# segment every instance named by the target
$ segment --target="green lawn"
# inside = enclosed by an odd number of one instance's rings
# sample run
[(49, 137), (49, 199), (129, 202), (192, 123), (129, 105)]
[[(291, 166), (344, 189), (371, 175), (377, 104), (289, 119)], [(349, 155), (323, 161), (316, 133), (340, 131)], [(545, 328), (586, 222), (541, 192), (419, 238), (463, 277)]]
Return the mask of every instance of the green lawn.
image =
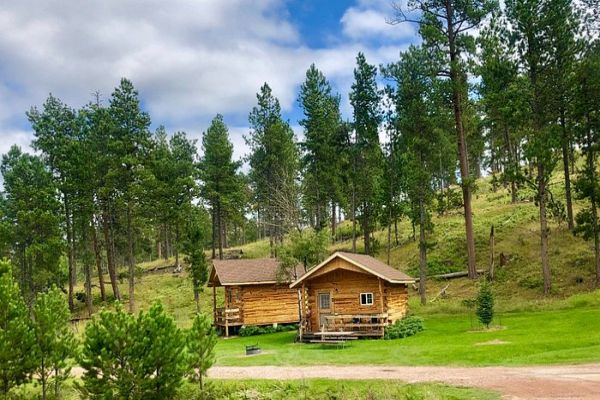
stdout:
[[(504, 313), (494, 321), (500, 327), (487, 331), (481, 331), (474, 317), (465, 314), (449, 315), (425, 315), (425, 331), (409, 338), (394, 340), (359, 340), (351, 343), (345, 349), (325, 348), (319, 345), (294, 343), (295, 332), (289, 332), (251, 337), (220, 340), (216, 348), (218, 365), (308, 365), (331, 364), (444, 365), (469, 366), (550, 364), (586, 362), (600, 362), (600, 309), (584, 308), (528, 312)], [(263, 350), (263, 354), (250, 357), (244, 356), (244, 345), (258, 343)]]
[[(369, 399), (378, 400), (493, 400), (501, 399), (498, 394), (490, 391), (463, 387), (456, 387), (438, 384), (408, 384), (398, 381), (370, 380), (342, 380), (310, 379), (302, 380), (276, 381), (272, 380), (209, 380), (207, 385), (210, 395), (206, 397), (210, 399), (229, 400), (251, 399), (256, 400), (329, 400), (333, 399), (342, 400)], [(193, 400), (201, 398), (197, 385), (185, 382), (179, 393), (174, 400)], [(63, 388), (61, 395), (64, 400), (75, 400), (80, 398), (73, 381), (69, 380)], [(31, 398), (39, 394), (39, 388), (31, 384), (14, 393), (23, 398)]]

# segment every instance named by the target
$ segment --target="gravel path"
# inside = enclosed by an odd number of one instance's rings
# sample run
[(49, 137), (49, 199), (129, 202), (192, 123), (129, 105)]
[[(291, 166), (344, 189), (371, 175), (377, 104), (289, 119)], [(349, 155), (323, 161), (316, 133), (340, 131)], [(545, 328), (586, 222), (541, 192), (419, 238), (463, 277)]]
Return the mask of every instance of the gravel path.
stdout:
[(440, 382), (452, 385), (474, 387), (493, 390), (499, 392), (507, 399), (553, 399), (600, 399), (600, 364), (588, 364), (584, 365), (539, 366), (531, 367), (434, 367), (356, 366), (332, 366), (328, 365), (303, 367), (261, 366), (251, 367), (214, 367), (209, 370), (209, 377), (221, 379), (275, 379), (279, 380), (292, 379), (324, 378), (339, 379), (386, 379), (399, 380), (411, 383), (420, 382)]

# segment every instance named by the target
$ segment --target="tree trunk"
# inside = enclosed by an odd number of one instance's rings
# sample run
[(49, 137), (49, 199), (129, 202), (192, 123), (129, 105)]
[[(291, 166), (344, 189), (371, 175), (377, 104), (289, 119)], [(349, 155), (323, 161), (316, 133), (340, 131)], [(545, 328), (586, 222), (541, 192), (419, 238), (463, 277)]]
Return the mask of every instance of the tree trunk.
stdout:
[(354, 186), (353, 184), (352, 193), (352, 203), (351, 207), (352, 209), (352, 252), (356, 254), (356, 240), (357, 236), (356, 231), (356, 195)]
[(489, 279), (493, 281), (494, 280), (495, 272), (495, 262), (494, 257), (495, 237), (494, 226), (492, 225), (490, 232), (490, 258), (489, 275)]
[(216, 212), (216, 208), (213, 203), (212, 210), (212, 236), (211, 245), (212, 259), (216, 259), (216, 243), (217, 239), (216, 235), (217, 229)]
[(388, 219), (387, 239), (387, 264), (390, 265), (391, 251), (391, 207), (389, 208)]
[(363, 213), (362, 217), (363, 225), (364, 247), (364, 254), (369, 255), (370, 255), (370, 239), (369, 220), (369, 216), (368, 207), (366, 202), (364, 202), (363, 205)]
[(74, 247), (73, 244), (73, 231), (72, 226), (71, 213), (68, 200), (66, 194), (64, 197), (64, 205), (66, 228), (67, 243), (68, 261), (68, 278), (69, 282), (68, 295), (68, 300), (69, 308), (72, 312), (74, 309), (74, 286), (76, 282), (75, 271)]
[(96, 226), (94, 222), (92, 222), (91, 232), (92, 236), (93, 246), (95, 257), (96, 266), (101, 297), (102, 302), (106, 302), (106, 296), (104, 278), (102, 268), (102, 263), (100, 247), (98, 241), (96, 229)]
[(547, 225), (546, 204), (547, 198), (544, 166), (540, 163), (537, 168), (538, 170), (538, 185), (539, 207), (540, 226), (541, 248), (540, 247), (541, 254), (542, 268), (544, 283), (544, 294), (549, 294), (551, 289), (551, 274), (548, 255), (548, 230)]
[(129, 274), (128, 278), (129, 300), (129, 312), (134, 314), (135, 308), (135, 295), (134, 291), (135, 287), (135, 268), (134, 247), (133, 238), (132, 223), (131, 219), (132, 219), (131, 205), (130, 204), (131, 200), (128, 200), (127, 205), (127, 210), (126, 214), (127, 222), (127, 231), (128, 253), (128, 270)]
[(45, 365), (45, 361), (44, 357), (41, 357), (41, 367), (40, 376), (42, 383), (42, 400), (46, 400), (47, 398), (47, 375)]
[(510, 179), (511, 203), (517, 203), (517, 191), (515, 175), (517, 170), (518, 166), (514, 159), (515, 158), (510, 141), (509, 130), (508, 132), (508, 127), (504, 123), (504, 135), (505, 143), (507, 154), (509, 167), (511, 171), (510, 175)]
[(561, 142), (563, 163), (565, 187), (566, 206), (568, 227), (569, 230), (573, 230), (574, 226), (573, 210), (572, 203), (569, 160), (570, 156), (569, 151), (569, 141), (567, 129), (565, 119), (564, 110), (561, 110), (561, 114), (560, 121), (562, 133), (561, 138)]
[(91, 316), (93, 312), (92, 285), (91, 274), (91, 253), (89, 248), (90, 244), (88, 238), (89, 221), (84, 221), (82, 228), (82, 239), (83, 245), (85, 249), (83, 263), (85, 282), (84, 284), (85, 288), (86, 299), (85, 299), (88, 316)]
[(121, 300), (120, 292), (117, 279), (115, 259), (114, 249), (112, 240), (111, 223), (109, 219), (109, 214), (106, 209), (103, 214), (102, 222), (105, 241), (107, 260), (107, 266), (111, 283), (114, 298), (119, 301)]
[[(594, 260), (596, 280), (596, 286), (600, 285), (600, 240), (598, 228), (597, 201), (597, 194), (594, 186), (590, 197), (592, 217), (592, 226), (594, 237)], [(590, 180), (593, 185), (596, 185), (596, 160), (595, 151), (590, 128), (587, 129), (588, 151), (588, 155), (587, 159), (588, 163), (588, 168), (590, 172)], [(588, 120), (588, 126), (589, 124), (589, 116), (587, 116)]]
[(180, 230), (179, 221), (176, 221), (175, 226), (175, 246), (174, 244), (175, 252), (175, 270), (179, 272), (180, 264), (179, 250)]
[(332, 200), (331, 205), (332, 210), (331, 217), (331, 230), (332, 242), (335, 242), (336, 236), (336, 204), (334, 200)]
[(217, 204), (217, 227), (218, 241), (219, 259), (222, 260), (223, 258), (223, 234), (221, 209), (221, 205), (219, 201)]
[(463, 193), (463, 200), (468, 261), (468, 276), (471, 280), (477, 278), (475, 247), (474, 241), (473, 224), (471, 202), (471, 184), (469, 174), (469, 167), (467, 147), (462, 117), (462, 109), (461, 88), (463, 81), (458, 65), (460, 58), (456, 46), (456, 37), (453, 29), (454, 23), (454, 12), (452, 8), (452, 1), (446, 0), (446, 10), (448, 25), (449, 51), (450, 61), (450, 77), (452, 84), (452, 102), (456, 128), (462, 191)]
[(419, 282), (419, 291), (421, 304), (425, 305), (427, 301), (426, 296), (427, 263), (427, 249), (425, 235), (425, 211), (422, 197), (419, 201), (420, 230), (419, 249), (419, 273), (420, 277)]

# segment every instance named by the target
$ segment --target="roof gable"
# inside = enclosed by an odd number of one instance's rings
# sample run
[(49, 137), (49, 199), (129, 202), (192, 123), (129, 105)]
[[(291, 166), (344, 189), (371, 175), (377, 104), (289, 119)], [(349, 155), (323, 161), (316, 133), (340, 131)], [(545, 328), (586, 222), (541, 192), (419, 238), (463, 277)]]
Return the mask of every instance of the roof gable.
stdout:
[(333, 259), (340, 258), (350, 263), (367, 273), (378, 277), (390, 283), (412, 283), (416, 281), (406, 274), (370, 256), (366, 255), (342, 252), (336, 252), (320, 264), (310, 270), (290, 285), (292, 288), (297, 286), (298, 284), (312, 276), (321, 275), (316, 273), (329, 264)]

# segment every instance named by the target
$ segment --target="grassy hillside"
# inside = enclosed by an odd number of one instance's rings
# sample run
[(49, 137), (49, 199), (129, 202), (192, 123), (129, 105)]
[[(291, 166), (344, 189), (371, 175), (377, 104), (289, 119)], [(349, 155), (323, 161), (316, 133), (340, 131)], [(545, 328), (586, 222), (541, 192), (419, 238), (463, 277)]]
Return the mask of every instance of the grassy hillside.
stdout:
[[(509, 192), (504, 189), (492, 190), (489, 178), (478, 180), (473, 200), (474, 220), (478, 269), (488, 269), (490, 256), (489, 239), (490, 228), (494, 224), (496, 241), (495, 252), (497, 277), (494, 287), (500, 311), (535, 309), (579, 293), (594, 290), (592, 243), (573, 236), (567, 229), (566, 222), (550, 221), (550, 259), (553, 278), (553, 287), (551, 295), (547, 297), (542, 294), (542, 279), (539, 252), (539, 228), (537, 207), (531, 199), (534, 193), (524, 189), (520, 193), (522, 201), (511, 205)], [(137, 305), (139, 309), (145, 309), (155, 300), (161, 300), (182, 326), (186, 326), (195, 310), (190, 282), (185, 273), (173, 274), (166, 270), (143, 274), (136, 286)], [(459, 209), (442, 216), (433, 215), (434, 230), (430, 236), (429, 266), (431, 274), (465, 270), (466, 259), (463, 218)], [(412, 310), (418, 313), (445, 312), (465, 312), (462, 300), (473, 297), (479, 284), (464, 278), (448, 281), (430, 280), (428, 284), (429, 299), (435, 297), (440, 290), (448, 284), (447, 295), (424, 307), (420, 306), (414, 292), (411, 301)], [(408, 219), (399, 222), (399, 245), (393, 244), (391, 255), (391, 265), (410, 274), (416, 275), (418, 270), (418, 244), (412, 240), (412, 228)], [(267, 257), (269, 253), (269, 242), (262, 240), (239, 247), (247, 258)], [(387, 231), (383, 229), (374, 234), (380, 245), (377, 257), (386, 262)], [(146, 271), (173, 265), (175, 260), (169, 259), (139, 264)], [(551, 186), (555, 198), (562, 199), (564, 195), (561, 176), (557, 172)], [(330, 251), (351, 249), (351, 241), (343, 241), (330, 246)], [(209, 289), (203, 296), (203, 310), (210, 311), (212, 298)], [(121, 283), (121, 292), (127, 299), (127, 281)], [(507, 261), (504, 267), (499, 266), (501, 252)], [(360, 237), (357, 243), (359, 252), (362, 247)], [(575, 211), (581, 207), (581, 203), (575, 202)], [(218, 296), (220, 303), (223, 294), (219, 291)], [(83, 303), (78, 306), (83, 311)]]

